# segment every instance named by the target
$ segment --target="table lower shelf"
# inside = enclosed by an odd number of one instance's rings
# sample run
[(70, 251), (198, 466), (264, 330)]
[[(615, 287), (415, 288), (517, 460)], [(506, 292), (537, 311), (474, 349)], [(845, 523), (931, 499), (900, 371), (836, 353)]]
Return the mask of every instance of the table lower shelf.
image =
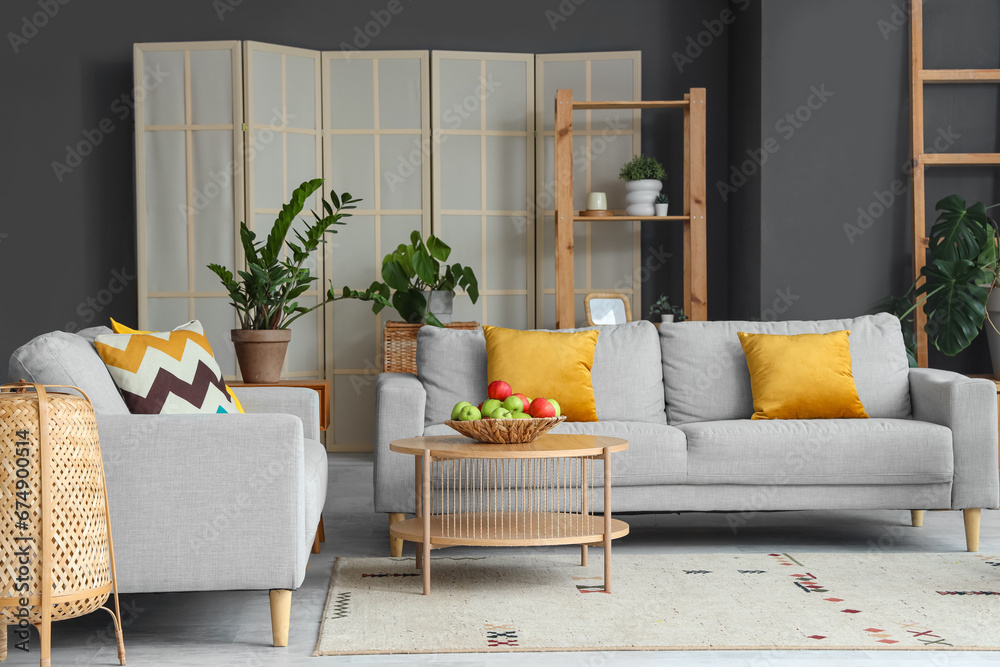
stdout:
[[(489, 512), (431, 516), (430, 522), (430, 543), (437, 546), (532, 546), (549, 545), (592, 544), (604, 542), (604, 517), (566, 513), (536, 512)], [(392, 537), (412, 542), (423, 542), (424, 519), (412, 518), (394, 524), (389, 528)], [(623, 520), (611, 519), (611, 539), (618, 539), (628, 534), (629, 526)]]

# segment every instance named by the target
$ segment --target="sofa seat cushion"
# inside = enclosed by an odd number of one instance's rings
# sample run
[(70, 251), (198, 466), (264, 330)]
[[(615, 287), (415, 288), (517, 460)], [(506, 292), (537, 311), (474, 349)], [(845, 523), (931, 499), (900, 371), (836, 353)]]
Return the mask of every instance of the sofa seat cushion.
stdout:
[(921, 484), (951, 482), (953, 477), (952, 435), (950, 429), (936, 424), (905, 419), (874, 418), (867, 420), (840, 419), (752, 421), (748, 419), (684, 424), (678, 427), (688, 438), (688, 484), (821, 485), (852, 485)]
[[(616, 437), (628, 440), (629, 446), (627, 451), (612, 455), (612, 482), (614, 486), (635, 486), (684, 483), (686, 476), (686, 443), (684, 434), (676, 428), (663, 424), (632, 422), (603, 421), (599, 422), (562, 422), (552, 429), (549, 433), (582, 434)], [(445, 425), (440, 424), (425, 428), (424, 435), (457, 435), (456, 431)], [(599, 463), (596, 470), (595, 484), (603, 484), (603, 470)]]

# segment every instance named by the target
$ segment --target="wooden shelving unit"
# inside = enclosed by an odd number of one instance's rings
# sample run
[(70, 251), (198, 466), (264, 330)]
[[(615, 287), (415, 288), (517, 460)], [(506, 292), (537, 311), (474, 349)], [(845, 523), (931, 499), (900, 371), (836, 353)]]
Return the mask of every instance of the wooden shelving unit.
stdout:
[[(1000, 83), (1000, 69), (924, 69), (923, 32), (923, 0), (910, 0), (911, 52), (910, 93), (912, 118), (911, 129), (912, 169), (914, 280), (921, 281), (921, 271), (926, 264), (929, 241), (927, 234), (926, 212), (925, 171), (927, 166), (948, 166), (979, 165), (1000, 166), (1000, 153), (926, 153), (924, 130), (924, 84), (989, 83)], [(927, 319), (922, 306), (915, 309), (915, 328), (917, 347), (917, 360), (920, 367), (928, 367), (928, 343), (925, 328)]]
[[(575, 326), (574, 260), (573, 223), (577, 221), (616, 221), (681, 222), (683, 226), (684, 279), (685, 285), (684, 309), (692, 320), (707, 320), (706, 165), (706, 88), (692, 88), (683, 100), (665, 101), (607, 101), (573, 102), (571, 89), (557, 90), (555, 105), (555, 147), (554, 162), (556, 218), (555, 222), (556, 328), (571, 328)], [(684, 114), (684, 184), (683, 215), (660, 217), (613, 216), (593, 217), (577, 215), (573, 205), (573, 174), (572, 170), (573, 132), (572, 119), (574, 110), (621, 109), (673, 109), (682, 109)]]

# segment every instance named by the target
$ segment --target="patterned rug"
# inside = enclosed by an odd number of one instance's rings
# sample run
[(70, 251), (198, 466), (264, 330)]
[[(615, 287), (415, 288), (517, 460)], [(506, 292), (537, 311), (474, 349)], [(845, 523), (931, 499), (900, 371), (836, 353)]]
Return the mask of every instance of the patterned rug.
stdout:
[(1000, 650), (1000, 557), (971, 553), (933, 554), (734, 554), (614, 555), (613, 594), (603, 590), (603, 562), (600, 549), (591, 549), (590, 566), (583, 568), (572, 550), (546, 554), (433, 559), (431, 596), (422, 596), (422, 581), (412, 558), (340, 558), (336, 563), (315, 655), (529, 651), (755, 649), (899, 649)]

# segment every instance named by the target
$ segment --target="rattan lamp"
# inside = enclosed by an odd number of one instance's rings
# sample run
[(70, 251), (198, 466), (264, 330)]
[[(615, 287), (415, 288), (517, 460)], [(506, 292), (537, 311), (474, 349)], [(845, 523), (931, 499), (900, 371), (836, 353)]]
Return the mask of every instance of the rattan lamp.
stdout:
[(114, 591), (115, 611), (106, 608), (114, 621), (120, 664), (125, 663), (107, 493), (95, 415), (88, 398), (68, 393), (47, 392), (43, 385), (20, 383), (0, 387), (0, 550), (5, 556), (0, 572), (0, 640), (6, 650), (6, 626), (16, 626), (15, 633), (27, 630), (28, 623), (37, 626), (40, 637), (40, 666), (50, 666), (51, 622), (84, 615), (101, 608)]

